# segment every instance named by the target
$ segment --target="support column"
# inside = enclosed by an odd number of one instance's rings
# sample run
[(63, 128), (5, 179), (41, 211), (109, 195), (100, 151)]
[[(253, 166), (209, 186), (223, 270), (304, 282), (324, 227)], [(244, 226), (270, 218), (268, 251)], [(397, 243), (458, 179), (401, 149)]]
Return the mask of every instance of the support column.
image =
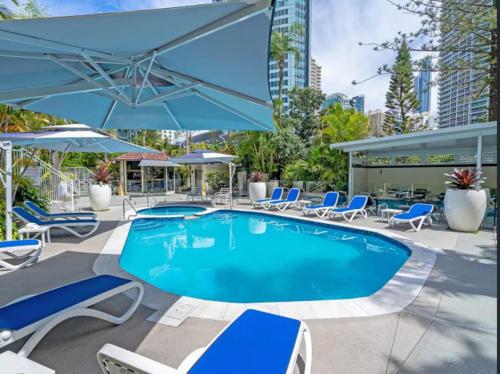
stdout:
[(4, 142), (2, 146), (6, 153), (5, 176), (6, 212), (5, 210), (6, 218), (6, 240), (12, 240), (12, 144), (9, 142)]
[(232, 186), (232, 166), (233, 165), (230, 161), (228, 164), (229, 168), (229, 178), (230, 202), (230, 209), (232, 209), (233, 202), (232, 193), (233, 193)]
[(349, 198), (352, 198), (353, 194), (353, 177), (352, 158), (352, 152), (349, 152), (348, 171), (348, 194)]
[[(476, 170), (477, 172), (481, 172), (482, 170), (482, 136), (478, 136), (477, 141), (477, 145), (476, 164)], [(481, 187), (479, 181), (476, 185), (477, 190), (478, 189)]]

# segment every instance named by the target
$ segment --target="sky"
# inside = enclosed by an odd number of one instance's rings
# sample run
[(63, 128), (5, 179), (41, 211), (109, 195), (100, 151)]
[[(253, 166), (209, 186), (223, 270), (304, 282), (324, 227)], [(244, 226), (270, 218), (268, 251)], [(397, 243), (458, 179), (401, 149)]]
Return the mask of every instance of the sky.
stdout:
[[(372, 47), (358, 45), (359, 42), (380, 42), (392, 39), (400, 29), (407, 32), (417, 29), (420, 21), (416, 16), (402, 13), (386, 0), (312, 0), (312, 27), (311, 44), (312, 56), (322, 67), (322, 91), (327, 94), (341, 92), (351, 96), (365, 94), (365, 110), (384, 109), (385, 96), (389, 83), (389, 76), (379, 76), (355, 87), (350, 83), (354, 80), (360, 81), (375, 74), (379, 66), (394, 63), (395, 53), (391, 51), (373, 51)], [(176, 6), (211, 2), (211, 0), (37, 0), (50, 16), (98, 13)], [(437, 90), (433, 86), (431, 110), (436, 113), (437, 105)]]

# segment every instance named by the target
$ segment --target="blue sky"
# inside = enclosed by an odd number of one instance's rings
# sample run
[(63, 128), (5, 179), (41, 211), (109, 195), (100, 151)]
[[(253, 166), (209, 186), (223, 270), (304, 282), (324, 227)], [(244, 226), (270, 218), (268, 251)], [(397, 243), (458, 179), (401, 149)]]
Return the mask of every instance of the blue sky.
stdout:
[[(323, 77), (322, 89), (325, 93), (342, 92), (350, 96), (366, 94), (366, 110), (384, 108), (385, 96), (389, 81), (389, 77), (378, 77), (358, 86), (352, 86), (352, 80), (360, 80), (374, 74), (379, 66), (392, 63), (394, 59), (394, 52), (375, 52), (369, 47), (358, 46), (358, 41), (367, 42), (382, 41), (392, 38), (399, 30), (408, 31), (414, 30), (418, 27), (419, 19), (399, 11), (386, 0), (312, 0), (312, 55), (322, 67)], [(71, 15), (167, 7), (211, 2), (211, 0), (38, 0), (50, 16)], [(432, 111), (436, 112), (436, 88), (433, 89)]]

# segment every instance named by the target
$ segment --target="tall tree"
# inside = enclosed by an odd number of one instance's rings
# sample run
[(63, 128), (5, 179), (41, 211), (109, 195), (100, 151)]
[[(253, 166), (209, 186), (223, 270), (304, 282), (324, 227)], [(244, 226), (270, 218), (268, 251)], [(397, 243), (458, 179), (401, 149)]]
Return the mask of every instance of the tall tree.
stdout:
[(318, 89), (308, 87), (304, 88), (300, 88), (294, 87), (289, 93), (289, 111), (288, 115), (283, 116), (285, 121), (288, 116), (289, 118), (288, 122), (292, 122), (296, 133), (306, 146), (311, 145), (319, 127), (319, 111), (321, 106), (325, 99), (325, 95)]
[(419, 103), (414, 91), (412, 62), (407, 42), (403, 39), (394, 64), (391, 69), (391, 78), (388, 92), (386, 94), (386, 106), (389, 110), (386, 116), (386, 125), (385, 132), (389, 135), (395, 133), (406, 133), (414, 131), (417, 121), (414, 115), (418, 107)]
[(301, 58), (300, 50), (294, 45), (297, 38), (304, 34), (304, 28), (298, 24), (293, 24), (289, 32), (273, 32), (271, 36), (270, 53), (271, 60), (274, 60), (278, 66), (278, 99), (275, 103), (275, 109), (278, 113), (282, 113), (283, 103), (283, 83), (286, 64), (286, 60), (289, 54), (293, 54), (295, 58), (296, 63), (300, 62)]
[[(420, 27), (413, 32), (407, 34), (400, 31), (393, 39), (382, 42), (358, 43), (362, 45), (372, 46), (375, 51), (390, 50), (398, 50), (403, 38), (408, 40), (410, 51), (438, 53), (442, 56), (452, 52), (461, 56), (450, 62), (443, 58), (433, 62), (432, 71), (439, 73), (437, 83), (448, 74), (458, 73), (467, 70), (471, 72), (469, 80), (462, 83), (459, 89), (468, 91), (472, 100), (487, 94), (489, 98), (488, 116), (490, 121), (496, 120), (497, 110), (497, 87), (496, 83), (497, 71), (496, 67), (497, 61), (498, 40), (496, 0), (386, 0), (403, 12), (415, 15), (421, 19)], [(377, 74), (362, 81), (361, 83), (378, 75), (390, 73), (388, 66), (384, 65), (379, 68)], [(426, 69), (416, 62), (414, 69), (418, 71)], [(359, 84), (355, 80), (352, 84)]]

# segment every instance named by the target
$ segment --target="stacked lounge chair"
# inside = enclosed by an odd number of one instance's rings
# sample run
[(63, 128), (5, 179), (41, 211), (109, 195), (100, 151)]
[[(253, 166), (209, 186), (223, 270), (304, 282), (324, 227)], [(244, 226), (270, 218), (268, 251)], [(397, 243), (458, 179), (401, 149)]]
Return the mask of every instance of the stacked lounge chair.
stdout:
[[(15, 270), (31, 265), (37, 261), (42, 251), (42, 244), (39, 240), (33, 239), (27, 239), (21, 240), (0, 241), (0, 255), (6, 255), (9, 259), (0, 259), (0, 269)], [(16, 263), (11, 262), (13, 259)]]

